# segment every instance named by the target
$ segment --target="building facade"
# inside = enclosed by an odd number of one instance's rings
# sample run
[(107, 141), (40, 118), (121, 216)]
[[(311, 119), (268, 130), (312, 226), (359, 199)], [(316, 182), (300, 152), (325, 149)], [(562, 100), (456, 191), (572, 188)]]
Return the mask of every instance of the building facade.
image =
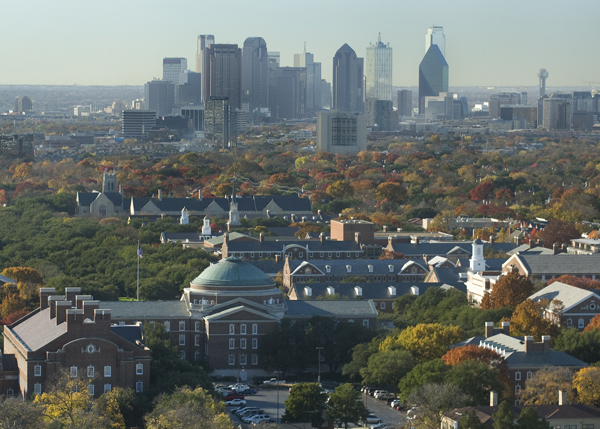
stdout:
[(425, 114), (425, 97), (430, 96), (437, 96), (442, 92), (448, 92), (448, 79), (449, 68), (444, 56), (437, 44), (431, 44), (419, 66), (419, 114)]
[(397, 104), (399, 116), (404, 117), (411, 117), (413, 112), (412, 105), (412, 91), (408, 90), (399, 90), (398, 93), (398, 100)]
[(366, 50), (365, 66), (366, 88), (366, 98), (374, 98), (378, 100), (392, 100), (392, 80), (393, 50), (389, 44), (385, 44), (381, 42), (381, 35), (380, 33), (376, 44), (371, 44)]
[(439, 48), (441, 53), (445, 58), (445, 37), (442, 26), (429, 26), (426, 36), (425, 51), (426, 53), (432, 45), (437, 45)]
[(146, 111), (154, 111), (157, 118), (162, 116), (171, 115), (175, 102), (175, 84), (166, 80), (155, 80), (144, 84), (144, 105)]
[(237, 44), (212, 44), (207, 46), (204, 50), (202, 78), (204, 83), (203, 88), (203, 96), (206, 101), (213, 97), (227, 97), (229, 101), (229, 105), (233, 108), (241, 109), (242, 87), (242, 53)]
[(335, 110), (330, 111), (317, 112), (317, 151), (324, 152), (350, 154), (355, 154), (366, 149), (366, 125), (365, 116), (356, 112), (346, 112)]
[(180, 85), (180, 74), (184, 73), (187, 69), (187, 59), (179, 57), (180, 58), (163, 58), (163, 80), (169, 81), (175, 85)]
[(333, 93), (332, 108), (340, 111), (364, 113), (364, 93), (363, 89), (364, 71), (364, 59), (357, 57), (355, 52), (348, 44), (344, 44), (336, 53), (333, 59)]
[(205, 103), (204, 122), (205, 140), (216, 148), (221, 149), (228, 148), (230, 145), (230, 107), (228, 98), (224, 97), (210, 97)]
[(138, 139), (142, 141), (147, 140), (148, 134), (156, 125), (157, 112), (149, 110), (122, 110), (122, 130), (124, 138), (133, 139)]
[(250, 37), (245, 40), (242, 53), (242, 109), (252, 117), (255, 111), (268, 107), (268, 70), (269, 60), (266, 41), (260, 37)]

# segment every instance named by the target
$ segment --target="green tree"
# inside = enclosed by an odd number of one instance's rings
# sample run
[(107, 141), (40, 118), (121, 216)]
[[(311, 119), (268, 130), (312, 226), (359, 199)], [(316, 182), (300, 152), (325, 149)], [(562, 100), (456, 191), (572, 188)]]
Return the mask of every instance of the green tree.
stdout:
[(400, 396), (403, 401), (407, 401), (411, 393), (418, 388), (426, 384), (440, 384), (444, 382), (447, 373), (451, 367), (445, 364), (443, 360), (439, 359), (436, 359), (416, 365), (399, 383)]
[(379, 352), (379, 346), (382, 340), (383, 339), (379, 336), (367, 343), (361, 343), (355, 346), (352, 351), (352, 360), (342, 368), (342, 375), (349, 375), (351, 379), (357, 379), (360, 375), (360, 370), (368, 365), (369, 358)]
[(19, 398), (10, 398), (0, 397), (0, 429), (22, 428), (23, 429), (37, 429), (46, 427), (44, 419), (44, 409), (40, 404), (29, 401), (25, 401)]
[(416, 419), (419, 428), (436, 429), (440, 427), (441, 419), (444, 413), (452, 409), (462, 407), (466, 405), (470, 402), (471, 398), (463, 392), (456, 385), (447, 383), (422, 385), (410, 394), (409, 401), (420, 409)]
[(500, 403), (497, 411), (492, 414), (493, 426), (494, 429), (515, 429), (513, 408), (508, 401), (504, 401)]
[(406, 202), (407, 196), (407, 190), (402, 184), (393, 182), (384, 182), (377, 187), (375, 191), (375, 196), (379, 202), (385, 199), (396, 204), (402, 204)]
[(571, 328), (562, 331), (556, 338), (553, 347), (554, 350), (562, 351), (578, 359), (590, 364), (597, 362), (599, 360), (600, 352), (600, 329), (594, 329), (590, 331), (581, 332), (576, 328)]
[(318, 383), (300, 383), (292, 386), (288, 399), (285, 402), (285, 412), (281, 420), (288, 422), (306, 422), (315, 423), (321, 421), (323, 412), (326, 408), (327, 395), (323, 391), (321, 387)]
[(481, 421), (474, 411), (469, 411), (462, 416), (459, 420), (459, 425), (460, 429), (486, 429), (486, 426)]
[(454, 384), (460, 388), (462, 392), (471, 397), (476, 405), (484, 405), (489, 403), (489, 392), (492, 391), (500, 392), (505, 388), (499, 379), (500, 371), (496, 368), (494, 368), (483, 362), (472, 360), (468, 360), (452, 367), (445, 377), (445, 382)]
[(551, 429), (549, 424), (544, 418), (540, 419), (540, 418), (536, 409), (531, 407), (526, 407), (522, 409), (517, 422), (516, 429)]
[(354, 194), (354, 190), (350, 184), (345, 181), (341, 180), (333, 183), (327, 187), (326, 191), (329, 196), (335, 199), (346, 199), (351, 198)]
[(408, 350), (394, 349), (380, 352), (372, 355), (368, 360), (367, 367), (361, 371), (365, 384), (369, 384), (392, 385), (396, 387), (399, 381), (411, 371), (415, 364), (412, 354)]
[(347, 429), (349, 423), (357, 423), (366, 419), (368, 411), (361, 399), (361, 395), (349, 382), (336, 388), (335, 392), (331, 393), (327, 406), (327, 416), (331, 419), (342, 424)]

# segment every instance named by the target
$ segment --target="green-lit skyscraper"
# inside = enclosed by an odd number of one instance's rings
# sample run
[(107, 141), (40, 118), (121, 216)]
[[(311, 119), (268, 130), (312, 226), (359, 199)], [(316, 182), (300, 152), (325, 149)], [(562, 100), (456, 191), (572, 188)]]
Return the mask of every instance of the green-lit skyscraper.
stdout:
[(426, 96), (438, 96), (440, 92), (448, 92), (448, 83), (449, 67), (439, 47), (435, 44), (431, 44), (419, 66), (419, 113), (424, 114)]

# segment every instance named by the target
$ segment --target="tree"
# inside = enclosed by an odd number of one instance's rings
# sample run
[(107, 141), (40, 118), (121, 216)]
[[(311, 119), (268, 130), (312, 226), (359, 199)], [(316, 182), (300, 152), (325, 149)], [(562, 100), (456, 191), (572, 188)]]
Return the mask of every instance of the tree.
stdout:
[(321, 421), (323, 412), (326, 408), (327, 394), (324, 393), (321, 387), (318, 383), (300, 383), (292, 386), (288, 399), (285, 402), (285, 412), (281, 420), (288, 422), (308, 422), (315, 423)]
[(559, 336), (556, 337), (553, 347), (556, 350), (562, 351), (574, 357), (590, 364), (597, 362), (599, 360), (600, 352), (600, 329), (594, 329), (582, 332), (575, 328), (571, 328), (562, 331)]
[(13, 428), (28, 429), (36, 429), (46, 427), (43, 414), (44, 410), (40, 404), (29, 401), (25, 401), (20, 398), (10, 398), (0, 397), (0, 428), (5, 429)]
[(406, 350), (397, 349), (382, 351), (371, 356), (368, 360), (367, 367), (361, 370), (365, 384), (393, 385), (395, 387), (402, 378), (411, 371), (415, 364), (412, 354)]
[(462, 429), (486, 429), (486, 426), (481, 421), (477, 415), (474, 411), (469, 411), (464, 414), (459, 420), (459, 427)]
[(352, 360), (342, 368), (342, 375), (349, 375), (351, 379), (357, 379), (360, 375), (360, 370), (367, 367), (369, 358), (379, 351), (379, 346), (382, 340), (382, 337), (377, 337), (367, 343), (360, 343), (355, 346), (352, 351)]
[(500, 370), (492, 367), (485, 363), (471, 360), (452, 367), (445, 377), (445, 382), (454, 384), (459, 387), (462, 392), (469, 396), (476, 405), (484, 405), (489, 403), (489, 394), (492, 390), (497, 392), (502, 391), (504, 387), (499, 378)]
[(546, 284), (549, 285), (556, 281), (568, 284), (577, 287), (588, 290), (596, 290), (600, 289), (600, 281), (589, 278), (583, 278), (574, 276), (567, 274), (552, 279)]
[(379, 257), (378, 259), (382, 260), (397, 259), (405, 259), (405, 255), (403, 253), (391, 251), (384, 249), (382, 253)]
[(375, 196), (378, 202), (386, 199), (396, 204), (402, 204), (406, 202), (407, 196), (407, 191), (404, 185), (400, 183), (389, 182), (385, 182), (378, 185), (375, 191)]
[(573, 387), (577, 392), (577, 397), (580, 402), (584, 404), (598, 406), (600, 403), (600, 368), (596, 367), (588, 367), (580, 370), (573, 378)]
[(419, 408), (419, 412), (416, 419), (419, 428), (436, 429), (440, 427), (441, 419), (444, 413), (452, 409), (462, 407), (468, 404), (471, 399), (454, 384), (446, 383), (439, 384), (434, 383), (421, 386), (411, 393), (408, 401)]
[(471, 200), (476, 201), (481, 201), (490, 197), (494, 190), (494, 185), (489, 181), (485, 181), (470, 190), (470, 194)]
[(428, 384), (435, 383), (439, 384), (444, 382), (446, 375), (450, 369), (450, 366), (446, 365), (441, 359), (436, 359), (416, 365), (398, 384), (401, 399), (406, 402), (413, 391), (422, 386)]
[(492, 414), (493, 426), (494, 429), (511, 429), (515, 428), (514, 419), (514, 413), (513, 408), (508, 401), (504, 401), (500, 403), (497, 411)]
[(490, 349), (483, 348), (473, 344), (471, 344), (466, 346), (458, 347), (452, 349), (442, 356), (442, 360), (447, 364), (453, 366), (461, 364), (463, 362), (473, 360), (485, 363), (492, 366), (499, 366), (504, 360), (498, 353)]
[(405, 349), (411, 352), (417, 361), (422, 362), (438, 358), (444, 355), (447, 351), (450, 345), (463, 339), (464, 334), (459, 326), (445, 326), (437, 323), (431, 324), (419, 324), (413, 327), (409, 327), (400, 333), (396, 340), (399, 345)]
[(600, 328), (600, 314), (598, 314), (591, 319), (589, 324), (584, 328), (584, 331), (592, 331), (592, 330)]
[(350, 383), (346, 383), (337, 387), (331, 395), (327, 404), (327, 416), (336, 422), (342, 423), (346, 429), (349, 423), (357, 423), (366, 419), (368, 411), (361, 399), (361, 395)]
[(335, 199), (346, 199), (351, 198), (354, 194), (354, 190), (350, 184), (342, 180), (340, 180), (333, 183), (327, 187), (326, 192), (329, 196)]
[(135, 425), (135, 417), (132, 405), (135, 399), (135, 392), (129, 388), (114, 387), (109, 391), (100, 396), (94, 403), (94, 408), (100, 415), (108, 417), (113, 422), (110, 429), (124, 429)]
[(544, 307), (542, 303), (533, 301), (528, 299), (516, 307), (510, 321), (510, 327), (511, 335), (516, 336), (533, 336), (536, 341), (540, 341), (542, 336), (547, 335), (555, 337), (560, 333), (559, 328), (543, 317), (544, 311)]
[(234, 425), (226, 413), (223, 403), (215, 401), (206, 390), (199, 388), (193, 390), (188, 387), (181, 387), (171, 394), (162, 396), (158, 398), (158, 403), (152, 412), (145, 417), (146, 429), (168, 429), (176, 427), (198, 429), (233, 429)]
[(542, 240), (544, 248), (552, 248), (554, 244), (562, 245), (563, 244), (570, 244), (570, 240), (581, 236), (580, 232), (576, 228), (574, 224), (564, 221), (556, 219), (551, 219), (546, 227), (538, 233), (538, 237)]
[(550, 429), (549, 423), (544, 419), (540, 419), (540, 418), (536, 409), (531, 407), (526, 407), (522, 409), (517, 422), (516, 429)]
[(525, 405), (545, 405), (558, 403), (558, 391), (567, 390), (568, 401), (572, 402), (575, 398), (574, 392), (572, 388), (572, 375), (570, 369), (563, 367), (547, 367), (541, 369), (533, 374), (532, 378), (526, 381), (525, 388), (521, 391), (520, 396), (521, 402)]
[(534, 291), (533, 285), (527, 277), (521, 275), (517, 272), (510, 272), (499, 279), (493, 287), (492, 291), (482, 299), (481, 308), (486, 309), (499, 308), (507, 306), (516, 306), (526, 300)]

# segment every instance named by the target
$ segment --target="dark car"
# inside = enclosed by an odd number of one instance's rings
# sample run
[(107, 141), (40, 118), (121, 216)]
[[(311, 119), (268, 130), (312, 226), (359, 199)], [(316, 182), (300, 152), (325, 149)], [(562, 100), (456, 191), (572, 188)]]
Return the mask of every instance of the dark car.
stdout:
[(248, 389), (238, 392), (239, 394), (246, 395), (256, 395), (257, 393), (257, 391), (253, 389)]
[(243, 395), (231, 393), (223, 397), (223, 401), (225, 402), (230, 401), (234, 399), (245, 399), (245, 397)]

